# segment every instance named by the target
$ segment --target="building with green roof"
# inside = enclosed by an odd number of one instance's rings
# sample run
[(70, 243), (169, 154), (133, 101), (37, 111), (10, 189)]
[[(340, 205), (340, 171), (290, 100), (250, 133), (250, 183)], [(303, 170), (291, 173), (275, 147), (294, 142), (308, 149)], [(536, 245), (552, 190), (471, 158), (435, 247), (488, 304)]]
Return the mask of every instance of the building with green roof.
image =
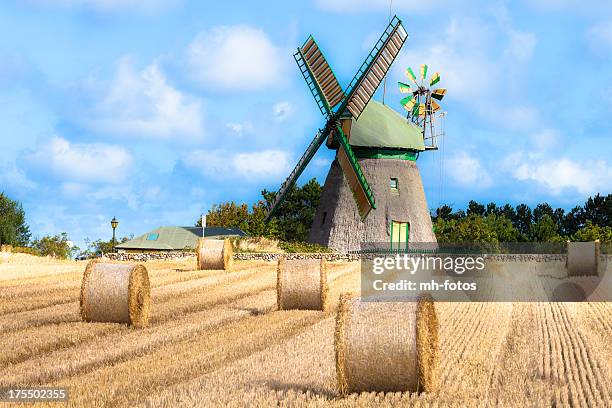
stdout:
[(245, 234), (241, 229), (237, 228), (207, 227), (190, 227), (168, 226), (162, 226), (148, 232), (138, 237), (123, 243), (116, 245), (117, 252), (146, 252), (171, 251), (192, 250), (196, 248), (197, 242), (199, 238), (214, 239), (223, 239), (223, 238), (244, 236)]

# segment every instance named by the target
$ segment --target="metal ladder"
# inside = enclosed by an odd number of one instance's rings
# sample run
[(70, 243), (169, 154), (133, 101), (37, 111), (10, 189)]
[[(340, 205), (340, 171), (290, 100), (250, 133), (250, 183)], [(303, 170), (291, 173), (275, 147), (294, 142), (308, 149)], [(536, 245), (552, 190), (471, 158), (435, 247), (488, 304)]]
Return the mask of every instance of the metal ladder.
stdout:
[(337, 112), (342, 113), (348, 104), (348, 102), (358, 84), (368, 70), (378, 54), (385, 46), (389, 38), (401, 22), (401, 21), (396, 15), (389, 24), (373, 48), (364, 61), (346, 89), (345, 93), (345, 97)]
[(299, 177), (307, 165), (313, 157), (326, 138), (326, 132), (322, 129), (320, 129), (290, 174), (281, 186), (271, 206), (271, 208), (266, 218), (266, 222), (270, 219), (278, 209), (284, 200), (288, 192)]

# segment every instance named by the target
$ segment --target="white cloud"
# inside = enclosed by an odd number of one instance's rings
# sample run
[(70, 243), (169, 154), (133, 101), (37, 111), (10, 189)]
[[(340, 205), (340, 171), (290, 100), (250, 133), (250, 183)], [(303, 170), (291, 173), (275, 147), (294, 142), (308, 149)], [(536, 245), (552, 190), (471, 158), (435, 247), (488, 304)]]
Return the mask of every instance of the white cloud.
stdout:
[(22, 170), (18, 168), (13, 164), (13, 165), (0, 168), (0, 186), (6, 186), (21, 190), (26, 189), (34, 189), (37, 187), (37, 183), (28, 178), (26, 174)]
[(557, 146), (562, 139), (562, 135), (555, 129), (547, 128), (535, 133), (531, 138), (532, 141), (535, 147), (538, 151), (542, 151), (549, 150)]
[(180, 2), (180, 0), (29, 0), (29, 2), (35, 5), (40, 5), (50, 7), (75, 8), (86, 8), (104, 12), (114, 12), (127, 10), (144, 13), (157, 12)]
[(234, 133), (239, 136), (243, 136), (243, 135), (252, 131), (253, 129), (253, 125), (250, 121), (246, 121), (244, 122), (231, 122), (226, 124), (226, 127), (232, 131)]
[[(343, 13), (343, 14), (350, 13), (383, 12), (389, 13), (389, 0), (315, 0), (316, 6), (324, 10)], [(448, 7), (449, 4), (458, 3), (458, 1), (448, 0), (444, 1), (440, 0), (424, 0), (420, 1), (414, 0), (395, 0), (392, 4), (392, 11), (396, 13), (417, 12), (433, 13), (443, 7)]]
[(545, 188), (551, 193), (557, 195), (568, 189), (573, 189), (584, 195), (609, 191), (612, 187), (612, 167), (602, 160), (587, 163), (579, 162), (566, 158), (553, 159), (544, 158), (540, 155), (527, 155), (516, 153), (506, 158), (505, 166), (510, 169), (514, 178), (521, 181), (534, 181)]
[(477, 112), (488, 120), (503, 126), (508, 129), (519, 131), (524, 131), (531, 130), (538, 125), (539, 117), (538, 111), (532, 106), (528, 104), (520, 104), (502, 105), (490, 103), (476, 105)]
[(325, 158), (315, 158), (312, 163), (313, 163), (314, 166), (319, 167), (326, 167), (330, 166), (331, 162), (329, 159)]
[[(41, 145), (34, 151), (26, 152), (21, 158), (26, 170), (42, 178), (51, 177), (63, 182), (82, 183), (94, 182), (105, 183), (121, 183), (128, 175), (132, 165), (132, 158), (129, 152), (121, 147), (98, 143), (89, 144), (79, 143), (74, 144), (63, 138), (55, 136), (46, 143)], [(74, 191), (74, 185), (66, 185), (69, 191)]]
[(169, 84), (157, 64), (152, 64), (139, 72), (135, 70), (132, 61), (125, 57), (119, 62), (116, 74), (110, 83), (96, 83), (98, 90), (102, 95), (96, 105), (88, 113), (85, 124), (99, 132), (119, 136), (126, 135), (147, 138), (170, 139), (200, 139), (203, 134), (203, 124), (201, 103), (198, 99), (180, 92)]
[(597, 24), (588, 29), (586, 35), (589, 45), (594, 52), (600, 53), (603, 51), (612, 52), (612, 20), (608, 20)]
[(434, 32), (421, 34), (418, 42), (413, 41), (401, 51), (391, 76), (400, 80), (405, 78), (404, 69), (411, 67), (416, 71), (421, 63), (429, 64), (429, 72), (441, 72), (441, 81), (437, 86), (449, 89), (442, 104), (443, 110), (447, 101), (458, 101), (485, 120), (505, 128), (516, 130), (532, 130), (539, 122), (539, 111), (525, 99), (524, 91), (528, 77), (530, 62), (535, 50), (537, 39), (533, 33), (518, 30), (514, 28), (504, 7), (490, 9), (489, 14), (492, 18), (480, 19), (452, 16), (445, 27)]
[(450, 175), (457, 183), (465, 185), (470, 185), (476, 188), (489, 187), (492, 181), (488, 173), (477, 158), (464, 152), (460, 152), (447, 160), (447, 164), (445, 165), (449, 170)]
[(190, 153), (185, 157), (184, 162), (188, 167), (200, 171), (203, 176), (214, 178), (243, 178), (251, 180), (276, 180), (288, 175), (290, 170), (290, 158), (287, 152), (276, 150), (267, 150), (256, 152), (248, 152), (232, 154), (226, 151), (217, 150), (213, 151), (197, 150)]
[(272, 111), (274, 116), (277, 121), (282, 121), (284, 120), (293, 113), (293, 106), (288, 102), (286, 101), (282, 101), (277, 103), (272, 107)]
[(285, 52), (273, 44), (263, 30), (245, 25), (215, 27), (201, 33), (192, 41), (187, 50), (187, 63), (192, 78), (205, 88), (217, 90), (233, 90), (238, 91), (259, 89), (276, 86), (284, 82), (286, 75), (287, 61), (285, 57)]
[(449, 89), (447, 97), (473, 104), (475, 98), (480, 98), (487, 95), (498, 83), (499, 75), (499, 68), (486, 52), (494, 35), (494, 30), (490, 26), (471, 19), (462, 19), (452, 18), (442, 33), (425, 35), (420, 44), (411, 43), (409, 47), (404, 48), (395, 64), (395, 78), (405, 78), (404, 71), (407, 67), (412, 67), (416, 71), (421, 63), (427, 63), (431, 72), (440, 72), (442, 80), (440, 85)]
[(573, 12), (582, 13), (580, 12), (591, 13), (597, 11), (612, 9), (612, 5), (606, 0), (525, 0), (529, 5), (537, 9), (545, 11), (557, 11), (570, 10)]

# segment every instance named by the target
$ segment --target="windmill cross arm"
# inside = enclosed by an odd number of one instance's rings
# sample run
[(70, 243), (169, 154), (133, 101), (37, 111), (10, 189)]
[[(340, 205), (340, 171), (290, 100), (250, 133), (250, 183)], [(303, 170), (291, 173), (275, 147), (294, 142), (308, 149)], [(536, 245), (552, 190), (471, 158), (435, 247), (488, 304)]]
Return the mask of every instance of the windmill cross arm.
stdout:
[(271, 205), (265, 220), (267, 222), (272, 218), (284, 201), (288, 192), (298, 179), (308, 164), (312, 159), (322, 144), (329, 133), (328, 126), (326, 128), (319, 130), (310, 144), (292, 171), (283, 183), (277, 193)]

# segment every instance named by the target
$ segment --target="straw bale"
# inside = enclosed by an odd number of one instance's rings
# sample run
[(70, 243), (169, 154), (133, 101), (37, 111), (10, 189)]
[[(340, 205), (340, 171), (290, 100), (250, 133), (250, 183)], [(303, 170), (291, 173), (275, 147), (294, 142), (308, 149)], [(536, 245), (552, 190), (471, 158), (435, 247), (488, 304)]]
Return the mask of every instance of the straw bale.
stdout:
[(325, 260), (321, 259), (302, 259), (288, 260), (284, 258), (279, 258), (277, 268), (277, 304), (279, 310), (299, 309), (310, 310), (326, 310), (328, 305), (327, 298), (328, 298), (327, 265)]
[(208, 239), (200, 238), (196, 250), (198, 270), (230, 270), (233, 262), (233, 250), (231, 242), (229, 239), (218, 240), (216, 239)]
[(83, 276), (80, 297), (80, 312), (84, 321), (126, 323), (135, 327), (144, 327), (148, 325), (150, 306), (150, 284), (146, 268), (140, 264), (105, 262), (95, 260), (88, 263)]
[(430, 295), (422, 294), (415, 301), (397, 302), (367, 302), (351, 294), (343, 294), (340, 299), (336, 320), (335, 342), (336, 366), (338, 385), (341, 396), (356, 392), (381, 392), (417, 391), (434, 392), (438, 386), (439, 344), (438, 333), (439, 327), (433, 299)]

